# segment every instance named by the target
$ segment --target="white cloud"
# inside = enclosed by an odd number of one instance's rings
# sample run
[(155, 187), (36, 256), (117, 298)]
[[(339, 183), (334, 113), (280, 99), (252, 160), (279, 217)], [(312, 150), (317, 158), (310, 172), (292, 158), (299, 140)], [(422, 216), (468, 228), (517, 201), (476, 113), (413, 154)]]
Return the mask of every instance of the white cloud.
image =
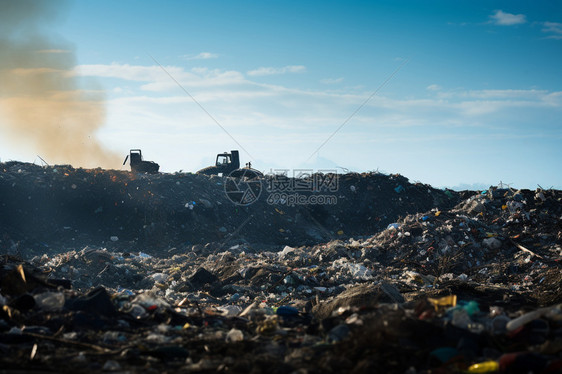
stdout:
[(112, 63), (113, 64), (81, 65), (76, 67), (70, 74), (84, 76), (95, 76), (103, 78), (110, 78), (141, 82), (148, 82), (140, 87), (142, 90), (151, 91), (164, 91), (172, 89), (177, 89), (177, 85), (176, 81), (186, 88), (195, 87), (213, 87), (244, 83), (244, 77), (240, 72), (234, 71), (225, 71), (218, 69), (197, 68), (187, 71), (181, 67), (171, 66), (167, 66), (161, 67), (156, 65), (146, 66)]
[(504, 12), (501, 10), (497, 10), (494, 14), (490, 16), (491, 19), (494, 24), (504, 26), (508, 26), (526, 23), (526, 16), (523, 14), (513, 14)]
[[(172, 79), (158, 66), (143, 66), (113, 63), (108, 65), (82, 65), (73, 70), (74, 74), (143, 82), (136, 87), (127, 87), (126, 96), (142, 96), (141, 92), (161, 93), (158, 99), (161, 103), (168, 101), (178, 102), (178, 97), (169, 98), (170, 95), (184, 95), (178, 90), (177, 81), (201, 102), (230, 106), (224, 109), (247, 114), (248, 110), (258, 113), (285, 113), (284, 117), (313, 119), (318, 117), (318, 113), (322, 113), (325, 118), (338, 118), (352, 112), (368, 97), (369, 93), (347, 92), (340, 93), (318, 90), (302, 90), (278, 85), (264, 84), (245, 79), (241, 72), (216, 69), (196, 68), (187, 71), (180, 67), (174, 66), (164, 67), (174, 79)], [(466, 114), (477, 115), (502, 111), (507, 107), (520, 106), (542, 108), (546, 107), (555, 108), (562, 107), (560, 92), (533, 89), (461, 90), (446, 90), (436, 84), (431, 84), (425, 88), (435, 94), (435, 98), (396, 100), (378, 95), (368, 102), (355, 119), (364, 115), (368, 121), (390, 113), (399, 112), (429, 115), (429, 112), (445, 112), (451, 116), (459, 109)], [(301, 71), (305, 67), (295, 67), (288, 66), (275, 71)], [(341, 81), (339, 78), (324, 83)], [(191, 100), (185, 95), (186, 103)]]
[(247, 72), (247, 75), (252, 76), (257, 76), (276, 75), (290, 73), (302, 73), (306, 71), (306, 67), (302, 65), (291, 65), (279, 68), (271, 67), (261, 67), (257, 69), (253, 70)]
[(548, 34), (551, 34), (546, 38), (555, 39), (562, 39), (562, 23), (552, 22), (543, 22), (543, 26), (542, 31)]
[[(95, 76), (105, 78), (115, 78), (133, 81), (153, 81), (167, 77), (168, 81), (170, 79), (164, 71), (158, 66), (147, 66), (123, 64), (114, 63), (108, 64), (80, 65), (74, 69), (73, 74), (83, 76)], [(173, 76), (183, 76), (185, 73), (182, 68), (168, 66), (164, 68)]]
[(196, 55), (184, 55), (183, 57), (188, 60), (201, 60), (217, 58), (219, 57), (219, 55), (214, 53), (206, 52), (202, 52)]
[[(238, 130), (250, 127), (267, 128), (271, 134), (286, 131), (302, 136), (339, 125), (364, 102), (371, 92), (355, 90), (338, 92), (324, 90), (303, 90), (285, 86), (260, 83), (244, 78), (242, 72), (203, 68), (195, 68), (188, 71), (176, 66), (167, 66), (166, 70), (215, 117), (227, 128)], [(378, 95), (368, 102), (351, 120), (345, 129), (352, 132), (372, 127), (394, 129), (399, 127), (412, 129), (427, 126), (450, 129), (471, 127), (486, 123), (492, 118), (508, 122), (520, 121), (521, 111), (513, 111), (514, 108), (523, 109), (559, 111), (562, 107), (562, 93), (535, 89), (465, 90), (461, 89), (447, 90), (435, 83), (425, 87), (434, 97), (397, 100), (383, 95)], [(76, 69), (77, 74), (89, 75), (140, 82), (136, 87), (127, 86), (126, 92), (115, 91), (119, 97), (111, 101), (111, 115), (115, 120), (121, 112), (143, 114), (137, 117), (149, 118), (151, 123), (162, 122), (164, 117), (169, 117), (169, 132), (187, 119), (190, 124), (210, 124), (208, 116), (194, 105), (191, 98), (180, 91), (177, 85), (159, 66), (142, 66), (114, 64), (107, 65), (83, 65)]]
[(553, 92), (544, 96), (542, 99), (546, 104), (553, 107), (562, 108), (562, 91), (557, 91), (559, 92)]
[(338, 78), (328, 78), (322, 79), (321, 78), (320, 83), (325, 84), (335, 84), (340, 83), (345, 79), (342, 77)]
[(192, 87), (203, 87), (207, 88), (214, 87), (218, 87), (237, 84), (244, 83), (244, 79), (241, 73), (234, 71), (222, 71), (218, 69), (213, 70), (197, 68), (199, 69), (193, 69), (192, 72), (185, 72), (183, 71), (179, 74), (169, 74), (175, 79), (171, 79), (167, 74), (164, 78), (142, 85), (141, 88), (147, 91), (164, 91), (172, 89), (177, 89), (178, 83), (188, 90)]

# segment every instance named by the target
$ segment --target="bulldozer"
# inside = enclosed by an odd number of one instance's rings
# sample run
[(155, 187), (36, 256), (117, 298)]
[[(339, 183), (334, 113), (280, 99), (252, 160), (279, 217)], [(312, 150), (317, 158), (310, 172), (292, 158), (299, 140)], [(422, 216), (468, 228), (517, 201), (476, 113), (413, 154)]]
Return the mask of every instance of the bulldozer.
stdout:
[(142, 155), (142, 151), (139, 149), (131, 149), (129, 155), (127, 155), (123, 163), (124, 166), (129, 158), (130, 162), (131, 171), (137, 173), (146, 173), (155, 174), (159, 172), (159, 164), (152, 161), (144, 161)]
[(231, 150), (230, 154), (226, 152), (217, 154), (215, 165), (207, 167), (197, 171), (197, 174), (212, 175), (217, 175), (221, 174), (224, 176), (230, 176), (236, 178), (240, 178), (244, 177), (248, 179), (252, 179), (264, 175), (258, 170), (251, 168), (251, 163), (247, 163), (244, 168), (240, 168), (239, 150)]

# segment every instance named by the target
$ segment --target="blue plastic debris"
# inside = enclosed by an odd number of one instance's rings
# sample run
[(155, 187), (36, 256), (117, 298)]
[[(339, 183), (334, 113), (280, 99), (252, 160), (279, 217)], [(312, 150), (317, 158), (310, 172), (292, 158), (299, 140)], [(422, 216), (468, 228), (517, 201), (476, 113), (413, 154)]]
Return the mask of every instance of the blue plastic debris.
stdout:
[(294, 307), (285, 305), (277, 308), (276, 314), (283, 317), (290, 317), (297, 316), (299, 313), (298, 309)]

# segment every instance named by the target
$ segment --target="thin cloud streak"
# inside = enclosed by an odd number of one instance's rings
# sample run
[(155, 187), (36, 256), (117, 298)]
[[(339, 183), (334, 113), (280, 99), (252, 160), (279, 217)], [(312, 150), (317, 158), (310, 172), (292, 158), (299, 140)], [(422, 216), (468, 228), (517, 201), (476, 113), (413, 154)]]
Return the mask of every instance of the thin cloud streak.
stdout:
[(543, 26), (542, 30), (544, 33), (551, 34), (547, 36), (547, 38), (552, 39), (562, 39), (562, 23), (552, 22), (543, 22)]
[(260, 76), (277, 75), (289, 73), (302, 73), (306, 71), (306, 67), (302, 65), (289, 65), (291, 66), (280, 67), (282, 68), (268, 67), (261, 67), (257, 69), (253, 70), (247, 72), (247, 75), (252, 76)]
[[(189, 88), (197, 87), (193, 94), (197, 101), (206, 105), (226, 127), (240, 131), (259, 131), (264, 128), (277, 134), (286, 133), (300, 137), (315, 131), (325, 134), (344, 120), (344, 116), (364, 101), (370, 93), (353, 91), (339, 92), (324, 90), (306, 90), (248, 80), (239, 72), (200, 68), (187, 71), (180, 67), (170, 65), (169, 69), (176, 72), (179, 82)], [(434, 84), (427, 87), (427, 98), (396, 99), (381, 95), (366, 104), (361, 113), (353, 118), (353, 127), (347, 130), (355, 136), (359, 133), (366, 135), (375, 128), (387, 130), (432, 128), (449, 130), (489, 127), (490, 120), (501, 125), (521, 120), (518, 109), (547, 110), (553, 117), (562, 107), (562, 92), (537, 89), (450, 90)], [(120, 123), (129, 122), (148, 126), (152, 123), (159, 123), (159, 131), (180, 132), (188, 128), (206, 128), (210, 120), (196, 110), (188, 97), (178, 94), (176, 84), (167, 76), (162, 77), (157, 66), (93, 65), (77, 68), (74, 73), (112, 78), (141, 83), (135, 88), (128, 87), (127, 91), (117, 92), (108, 102), (113, 123), (118, 118)], [(164, 114), (150, 115), (151, 112)]]
[[(316, 90), (304, 90), (266, 83), (254, 82), (245, 78), (239, 71), (201, 68), (195, 68), (188, 71), (178, 66), (165, 66), (166, 70), (173, 74), (180, 83), (192, 87), (196, 86), (207, 90), (200, 93), (206, 96), (206, 101), (223, 99), (227, 97), (234, 98), (239, 95), (245, 99), (256, 97), (269, 97), (275, 95), (285, 95), (289, 97), (295, 95), (317, 99), (330, 98), (340, 100), (345, 104), (356, 105), (359, 101), (364, 100), (368, 93), (348, 92), (339, 92)], [(391, 100), (382, 96), (367, 105), (387, 107), (398, 104), (421, 105), (442, 105), (441, 100), (490, 100), (497, 101), (518, 99), (539, 104), (546, 101), (554, 105), (559, 102), (560, 92), (550, 92), (546, 90), (532, 89), (505, 89), (465, 90), (459, 89), (447, 90), (435, 83), (427, 87), (428, 92), (434, 92), (436, 98), (428, 99)], [(138, 87), (142, 90), (156, 92), (165, 92), (177, 88), (173, 81), (171, 85), (169, 77), (157, 66), (147, 66), (112, 63), (108, 65), (79, 65), (70, 73), (74, 75), (121, 79), (126, 81), (147, 82)], [(13, 73), (24, 74), (33, 74), (33, 70), (21, 69)], [(228, 93), (224, 90), (223, 86), (228, 86)]]
[[(157, 66), (147, 66), (112, 63), (111, 64), (79, 65), (70, 74), (82, 76), (93, 76), (105, 78), (111, 78), (141, 82), (150, 82), (140, 87), (141, 89), (149, 91), (164, 91), (176, 88), (176, 84), (170, 81), (169, 77)], [(214, 86), (237, 84), (244, 83), (245, 79), (241, 73), (234, 71), (223, 71), (218, 69), (194, 68), (188, 71), (180, 67), (172, 66), (165, 66), (166, 70), (168, 71), (180, 82), (191, 87)]]
[(187, 60), (204, 60), (218, 58), (219, 56), (218, 54), (207, 52), (202, 52), (196, 55), (184, 55), (183, 57)]

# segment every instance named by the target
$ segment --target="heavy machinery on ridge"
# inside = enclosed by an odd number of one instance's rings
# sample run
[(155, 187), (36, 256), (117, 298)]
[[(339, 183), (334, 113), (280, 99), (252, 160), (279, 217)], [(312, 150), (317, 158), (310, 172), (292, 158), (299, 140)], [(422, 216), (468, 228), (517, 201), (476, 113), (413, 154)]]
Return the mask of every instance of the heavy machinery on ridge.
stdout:
[(214, 175), (230, 176), (236, 178), (244, 178), (251, 179), (264, 175), (258, 170), (251, 168), (251, 163), (247, 163), (244, 168), (240, 168), (239, 150), (233, 150), (229, 153), (226, 152), (217, 154), (215, 165), (207, 167), (197, 171), (197, 174)]
[(152, 161), (147, 161), (143, 160), (142, 153), (141, 149), (131, 149), (129, 155), (127, 155), (123, 163), (124, 166), (128, 158), (130, 162), (131, 171), (137, 173), (146, 173), (155, 174), (159, 172), (159, 164)]

